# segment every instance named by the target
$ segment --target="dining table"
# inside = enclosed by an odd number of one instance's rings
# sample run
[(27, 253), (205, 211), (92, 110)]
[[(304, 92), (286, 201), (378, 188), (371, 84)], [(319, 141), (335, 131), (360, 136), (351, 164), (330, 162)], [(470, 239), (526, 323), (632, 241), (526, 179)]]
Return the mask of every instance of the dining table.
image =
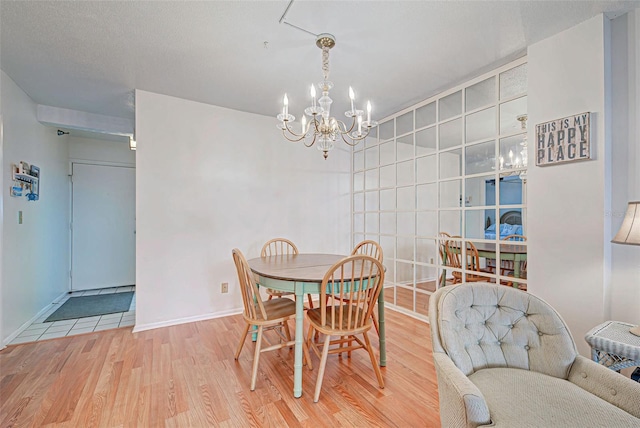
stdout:
[[(265, 287), (280, 291), (294, 293), (296, 306), (295, 319), (294, 377), (294, 397), (299, 398), (302, 394), (303, 345), (304, 335), (304, 307), (303, 303), (305, 294), (320, 294), (320, 289), (324, 276), (333, 265), (347, 256), (336, 254), (284, 254), (253, 258), (248, 260), (249, 267), (256, 276), (259, 286)], [(383, 287), (378, 298), (379, 349), (380, 355), (379, 362), (380, 366), (386, 366), (386, 350)]]
[[(517, 279), (520, 278), (521, 272), (521, 264), (527, 261), (527, 246), (519, 244), (507, 244), (500, 242), (500, 259), (503, 261), (513, 261), (514, 263), (513, 273), (514, 277), (513, 285), (514, 289), (518, 287)], [(495, 260), (497, 252), (496, 248), (496, 244), (490, 243), (476, 243), (475, 246), (478, 252), (478, 256), (488, 260), (492, 259)], [(442, 275), (441, 284), (442, 286), (446, 285), (446, 270), (444, 275)], [(444, 260), (444, 264), (446, 265), (446, 260)]]

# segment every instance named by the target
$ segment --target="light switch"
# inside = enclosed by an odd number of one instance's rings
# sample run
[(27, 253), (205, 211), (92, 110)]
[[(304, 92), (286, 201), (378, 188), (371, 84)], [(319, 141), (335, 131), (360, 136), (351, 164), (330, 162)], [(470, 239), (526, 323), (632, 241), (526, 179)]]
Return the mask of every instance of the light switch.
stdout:
[(18, 224), (22, 224), (23, 222), (23, 213), (20, 209), (20, 211), (18, 211)]

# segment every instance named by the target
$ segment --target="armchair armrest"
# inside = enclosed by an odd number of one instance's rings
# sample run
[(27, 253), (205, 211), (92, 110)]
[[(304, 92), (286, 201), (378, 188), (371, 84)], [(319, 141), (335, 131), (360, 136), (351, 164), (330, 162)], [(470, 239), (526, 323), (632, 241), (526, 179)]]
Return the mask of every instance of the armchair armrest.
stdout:
[(473, 428), (491, 423), (489, 410), (484, 397), (478, 388), (460, 371), (446, 354), (434, 351), (433, 355), (438, 379), (440, 407), (441, 411), (440, 417), (443, 427), (458, 427)]
[(585, 390), (595, 395), (634, 416), (640, 419), (640, 384), (619, 374), (599, 364), (579, 355), (576, 358), (569, 372), (568, 380)]

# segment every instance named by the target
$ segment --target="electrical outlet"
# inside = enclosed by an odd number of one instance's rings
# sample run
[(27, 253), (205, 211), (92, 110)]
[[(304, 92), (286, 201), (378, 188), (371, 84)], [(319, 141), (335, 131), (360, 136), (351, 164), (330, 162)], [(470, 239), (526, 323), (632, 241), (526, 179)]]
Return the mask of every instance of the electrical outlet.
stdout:
[(225, 282), (221, 284), (221, 293), (228, 293), (229, 289), (229, 284), (226, 282)]

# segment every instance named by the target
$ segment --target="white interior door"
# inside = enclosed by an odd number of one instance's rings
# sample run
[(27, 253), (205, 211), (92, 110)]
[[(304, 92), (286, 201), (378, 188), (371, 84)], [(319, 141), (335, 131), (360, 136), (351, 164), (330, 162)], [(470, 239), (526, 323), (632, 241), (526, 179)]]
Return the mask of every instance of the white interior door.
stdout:
[(135, 168), (127, 167), (95, 165), (72, 163), (72, 265), (71, 286), (72, 290), (83, 290), (131, 285), (135, 284)]

